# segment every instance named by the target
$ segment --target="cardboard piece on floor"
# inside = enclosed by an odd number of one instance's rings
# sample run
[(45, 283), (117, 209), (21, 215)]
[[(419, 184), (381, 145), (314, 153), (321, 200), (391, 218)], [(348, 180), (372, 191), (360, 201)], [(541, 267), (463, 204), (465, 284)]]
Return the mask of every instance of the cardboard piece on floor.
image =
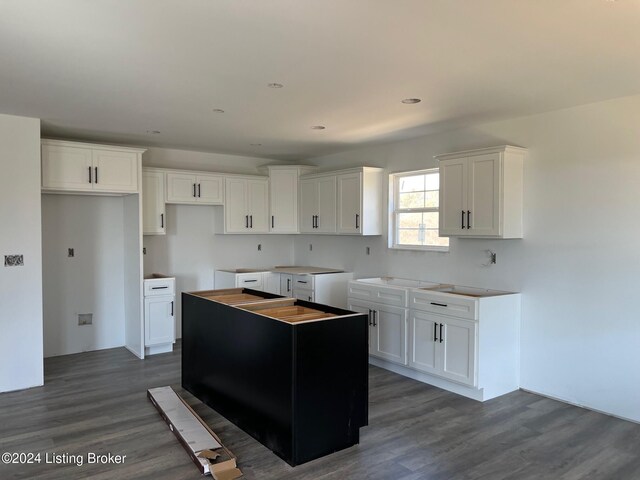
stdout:
[(202, 473), (212, 475), (215, 480), (233, 480), (242, 476), (242, 472), (237, 467), (235, 456), (222, 444), (217, 436), (209, 427), (193, 410), (170, 386), (149, 389), (147, 393), (149, 399), (155, 407)]

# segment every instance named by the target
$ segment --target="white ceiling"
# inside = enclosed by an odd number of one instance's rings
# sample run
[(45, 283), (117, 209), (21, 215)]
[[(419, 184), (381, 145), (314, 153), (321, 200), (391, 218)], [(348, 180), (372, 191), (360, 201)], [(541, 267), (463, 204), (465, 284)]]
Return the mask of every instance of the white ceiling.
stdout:
[[(369, 143), (410, 137), (476, 122), (519, 116), (640, 93), (640, 0), (80, 0), (0, 0), (0, 113), (41, 117), (44, 135), (98, 141), (178, 148), (291, 160), (330, 153)], [(421, 97), (421, 104), (404, 105), (402, 98)], [(267, 88), (269, 82), (284, 83), (284, 89)], [(326, 125), (326, 130), (311, 130), (311, 125)]]

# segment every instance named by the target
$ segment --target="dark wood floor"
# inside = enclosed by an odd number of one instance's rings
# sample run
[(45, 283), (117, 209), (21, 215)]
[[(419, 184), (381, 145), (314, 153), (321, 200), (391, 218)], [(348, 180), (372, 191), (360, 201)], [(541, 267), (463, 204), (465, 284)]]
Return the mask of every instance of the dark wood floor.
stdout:
[[(172, 354), (157, 355), (141, 362), (123, 348), (52, 358), (45, 361), (45, 387), (0, 395), (0, 452), (42, 452), (42, 464), (0, 465), (0, 478), (57, 479), (90, 478), (97, 479), (199, 479), (200, 474), (145, 395), (149, 387), (172, 385), (215, 430), (227, 446), (237, 455), (240, 467), (248, 479), (303, 479), (316, 480), (375, 479), (406, 480), (429, 479), (640, 479), (640, 425), (627, 422), (524, 392), (516, 392), (482, 404), (374, 367), (370, 367), (370, 425), (362, 429), (360, 445), (306, 464), (292, 468), (250, 437), (180, 388), (180, 361), (179, 348)], [(123, 465), (60, 465), (44, 463), (46, 452), (87, 456), (88, 452), (127, 455)]]

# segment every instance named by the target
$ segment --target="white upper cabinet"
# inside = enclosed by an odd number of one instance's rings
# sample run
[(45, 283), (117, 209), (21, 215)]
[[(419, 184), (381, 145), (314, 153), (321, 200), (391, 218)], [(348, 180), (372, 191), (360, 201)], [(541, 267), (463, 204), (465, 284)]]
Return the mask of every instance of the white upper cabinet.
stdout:
[(502, 146), (478, 150), (461, 152), (437, 156), (440, 166), (440, 235), (489, 238), (523, 238), (523, 166), (526, 150), (518, 147)]
[(166, 234), (165, 192), (165, 172), (151, 169), (143, 169), (142, 174), (143, 221), (143, 234)]
[(306, 176), (300, 179), (300, 215), (299, 217), (301, 233), (336, 233), (336, 175), (325, 175), (317, 176)]
[(223, 204), (224, 196), (224, 177), (221, 175), (202, 173), (188, 172), (184, 171), (180, 172), (167, 172), (167, 192), (166, 199), (167, 203), (218, 205)]
[(298, 184), (300, 175), (311, 170), (311, 168), (298, 166), (269, 166), (269, 189), (270, 207), (269, 228), (271, 233), (299, 233), (298, 220)]
[(42, 189), (51, 192), (78, 192), (104, 194), (120, 194), (135, 193), (139, 191), (139, 173), (141, 166), (141, 156), (144, 150), (124, 147), (118, 147), (52, 140), (42, 140)]
[(337, 174), (337, 233), (342, 234), (369, 235), (382, 235), (382, 169), (369, 167), (361, 167), (353, 171)]
[(261, 177), (227, 177), (225, 181), (225, 200), (224, 205), (225, 233), (268, 233), (269, 229), (267, 220), (268, 214), (268, 179)]

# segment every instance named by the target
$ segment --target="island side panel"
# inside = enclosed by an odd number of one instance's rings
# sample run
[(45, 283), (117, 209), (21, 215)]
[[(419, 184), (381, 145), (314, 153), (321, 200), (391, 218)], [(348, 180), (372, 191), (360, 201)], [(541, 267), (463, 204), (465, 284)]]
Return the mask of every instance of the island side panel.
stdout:
[[(364, 313), (351, 316), (296, 325), (295, 341), (294, 404), (294, 466), (348, 447), (359, 442), (359, 428), (368, 424), (368, 318)], [(343, 313), (335, 308), (337, 314)]]
[(291, 325), (183, 292), (182, 301), (182, 386), (202, 401), (289, 462), (292, 456), (292, 396), (293, 334)]

